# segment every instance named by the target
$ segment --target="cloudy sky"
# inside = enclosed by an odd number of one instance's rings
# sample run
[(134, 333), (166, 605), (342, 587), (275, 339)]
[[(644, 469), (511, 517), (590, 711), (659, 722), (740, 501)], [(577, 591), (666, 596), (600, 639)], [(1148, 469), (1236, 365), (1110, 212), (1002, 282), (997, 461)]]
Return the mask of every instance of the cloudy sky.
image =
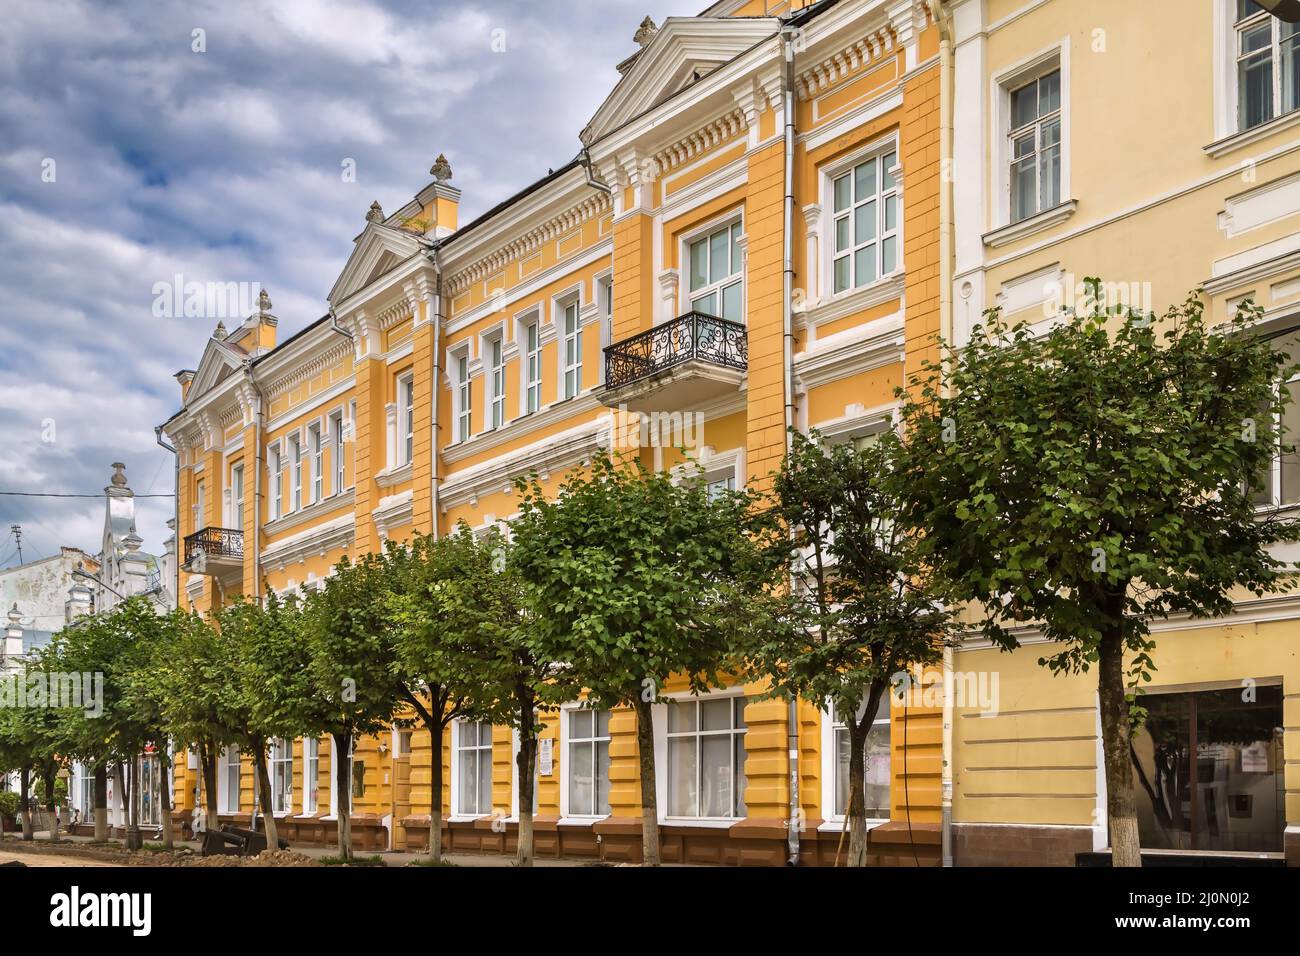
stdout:
[[(426, 172), (439, 151), (450, 157), (465, 221), (576, 154), (578, 132), (617, 79), (615, 64), (635, 50), (632, 37), (642, 17), (697, 14), (707, 0), (217, 0), (176, 3), (42, 0), (7, 5), (0, 35), (0, 491), (99, 494), (119, 460), (137, 494), (169, 494), (173, 483), (173, 458), (154, 443), (154, 429), (178, 407), (177, 369), (195, 366), (214, 323), (210, 318), (156, 318), (154, 286), (180, 275), (187, 281), (264, 284), (272, 296), (281, 341), (317, 317), (373, 199), (394, 212), (430, 180)], [(103, 500), (0, 497), (0, 567), (17, 563), (9, 525), (22, 523), (25, 559), (52, 555), (62, 544), (98, 550)], [(146, 550), (161, 551), (171, 500), (157, 497), (138, 502)], [(347, 160), (355, 161), (355, 182), (343, 181)]]

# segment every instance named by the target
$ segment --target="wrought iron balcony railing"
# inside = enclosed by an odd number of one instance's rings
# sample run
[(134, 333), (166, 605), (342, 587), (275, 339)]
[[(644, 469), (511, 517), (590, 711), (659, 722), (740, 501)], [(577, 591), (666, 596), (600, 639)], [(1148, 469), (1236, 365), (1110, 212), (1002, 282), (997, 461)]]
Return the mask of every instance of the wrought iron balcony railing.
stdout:
[(243, 538), (242, 531), (215, 527), (208, 527), (186, 537), (184, 541), (184, 563), (188, 565), (200, 553), (209, 558), (223, 558), (243, 560)]
[(614, 389), (697, 358), (722, 367), (743, 370), (747, 369), (747, 338), (745, 325), (693, 311), (649, 330), (605, 348), (605, 388)]

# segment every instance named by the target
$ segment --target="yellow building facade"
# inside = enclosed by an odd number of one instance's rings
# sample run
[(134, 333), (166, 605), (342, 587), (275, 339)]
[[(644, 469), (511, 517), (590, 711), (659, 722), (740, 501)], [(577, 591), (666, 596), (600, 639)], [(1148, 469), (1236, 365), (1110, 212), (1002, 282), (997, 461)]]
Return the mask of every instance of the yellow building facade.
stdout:
[[(697, 16), (644, 25), (616, 86), (581, 133), (579, 156), (467, 224), (458, 220), (459, 193), (441, 161), (412, 201), (392, 215), (373, 205), (320, 318), (281, 342), (269, 301), (235, 330), (217, 329), (195, 370), (180, 373), (183, 407), (163, 428), (179, 455), (180, 600), (204, 612), (235, 598), (316, 588), (338, 561), (414, 535), (507, 524), (519, 508), (512, 482), (533, 472), (551, 489), (602, 448), (638, 453), (656, 469), (682, 465), (680, 447), (720, 486), (762, 485), (785, 453), (786, 424), (854, 442), (892, 426), (897, 388), (947, 339), (960, 346), (989, 306), (1017, 317), (1054, 313), (1093, 274), (1134, 304), (1161, 310), (1200, 285), (1216, 315), (1253, 296), (1279, 336), (1300, 328), (1300, 100), (1288, 26), (1236, 0), (945, 0), (844, 0), (811, 4), (724, 0)], [(1106, 848), (1104, 790), (1094, 678), (1050, 676), (1028, 630), (1012, 655), (967, 640), (952, 656), (950, 708), (929, 699), (883, 713), (869, 763), (872, 861), (892, 864), (1073, 863), (1076, 853)], [(1158, 624), (1155, 732), (1135, 740), (1144, 847), (1300, 858), (1300, 608), (1294, 596), (1244, 600), (1229, 620)], [(724, 686), (697, 700), (677, 684), (656, 711), (656, 754), (665, 861), (831, 864), (842, 830), (847, 759), (833, 713), (752, 699), (759, 687)], [(511, 731), (458, 723), (438, 742), (420, 728), (359, 741), (352, 804), (359, 848), (427, 846), (432, 760), (443, 762), (446, 849), (509, 852), (518, 811)], [(641, 848), (635, 716), (565, 708), (546, 716), (537, 790), (538, 853), (635, 861)], [(283, 833), (298, 841), (333, 841), (332, 744), (299, 740), (279, 745), (270, 769)], [(217, 794), (224, 815), (245, 820), (254, 807), (251, 765), (234, 752), (223, 757)], [(1279, 503), (1300, 502), (1293, 466), (1279, 460), (1269, 494)], [(194, 807), (197, 772), (183, 760), (176, 773), (179, 814)], [(1215, 729), (1227, 721), (1251, 726), (1229, 740)]]

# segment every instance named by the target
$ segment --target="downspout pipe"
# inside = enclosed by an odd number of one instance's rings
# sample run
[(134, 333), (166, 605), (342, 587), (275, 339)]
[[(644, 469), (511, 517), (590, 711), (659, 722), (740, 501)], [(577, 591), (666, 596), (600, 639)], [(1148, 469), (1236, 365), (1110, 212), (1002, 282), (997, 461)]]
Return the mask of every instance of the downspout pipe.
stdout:
[[(953, 219), (951, 170), (953, 157), (953, 53), (952, 16), (941, 0), (929, 0), (929, 11), (940, 32), (940, 112), (939, 261), (940, 337), (944, 343), (952, 344), (952, 287), (954, 274), (952, 224)], [(953, 794), (954, 650), (951, 644), (945, 643), (942, 664), (943, 689), (941, 791), (941, 860), (943, 868), (954, 866), (952, 804)]]
[(440, 501), (439, 435), (439, 395), (442, 376), (442, 332), (444, 324), (443, 304), (444, 300), (444, 278), (439, 255), (441, 244), (435, 241), (428, 251), (427, 255), (435, 270), (435, 289), (432, 319), (434, 323), (433, 340), (433, 358), (431, 400), (431, 533), (435, 541), (439, 539)]
[(613, 187), (596, 176), (593, 170), (589, 148), (584, 146), (579, 155), (579, 160), (585, 171), (587, 185), (612, 196)]
[(254, 601), (261, 605), (260, 532), (262, 509), (262, 468), (264, 453), (264, 417), (265, 399), (256, 381), (252, 360), (247, 360), (243, 368), (256, 402), (253, 457), (254, 469), (254, 513), (252, 525), (253, 597)]
[[(793, 76), (794, 64), (794, 26), (788, 21), (783, 23), (780, 34), (782, 69), (784, 131), (783, 266), (782, 320), (783, 342), (783, 391), (785, 452), (788, 457), (792, 449), (795, 414), (793, 398), (793, 329), (792, 306), (794, 270), (793, 261), (795, 120), (795, 103)], [(800, 861), (800, 832), (803, 816), (801, 812), (800, 789), (798, 695), (790, 698), (787, 720), (789, 769), (788, 864), (795, 867)]]

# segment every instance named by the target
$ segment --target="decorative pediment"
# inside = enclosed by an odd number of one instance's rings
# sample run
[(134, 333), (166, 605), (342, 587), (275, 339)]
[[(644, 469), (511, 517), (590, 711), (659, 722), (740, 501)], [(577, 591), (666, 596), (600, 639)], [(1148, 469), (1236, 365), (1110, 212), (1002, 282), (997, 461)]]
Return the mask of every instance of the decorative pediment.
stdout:
[(373, 220), (356, 239), (354, 249), (328, 296), (331, 305), (336, 305), (367, 286), (423, 248), (424, 244), (414, 235)]
[(779, 31), (780, 23), (777, 18), (673, 17), (668, 19), (634, 60), (581, 135), (582, 142), (590, 144), (657, 105)]
[(244, 356), (240, 350), (216, 338), (211, 338), (208, 342), (191, 385), (187, 393), (187, 405), (212, 389), (241, 368)]

